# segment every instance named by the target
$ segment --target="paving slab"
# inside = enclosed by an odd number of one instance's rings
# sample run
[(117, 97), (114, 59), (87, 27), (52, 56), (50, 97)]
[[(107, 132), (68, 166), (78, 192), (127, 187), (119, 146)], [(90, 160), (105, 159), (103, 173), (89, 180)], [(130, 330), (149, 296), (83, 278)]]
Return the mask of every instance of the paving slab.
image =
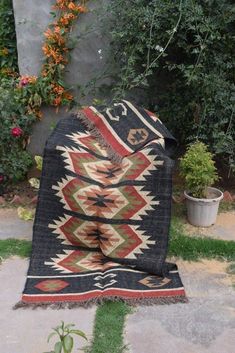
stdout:
[(129, 316), (126, 326), (126, 340), (129, 345), (130, 353), (203, 353), (235, 353), (235, 291), (233, 287), (234, 279), (226, 273), (226, 263), (214, 261), (203, 261), (198, 263), (180, 262), (178, 264), (181, 276), (189, 299), (189, 303), (147, 307), (139, 307), (134, 314)]
[[(39, 308), (34, 310), (30, 309), (24, 309), (12, 310), (13, 305), (20, 300), (26, 277), (26, 273), (28, 268), (28, 260), (16, 258), (12, 258), (3, 262), (0, 267), (0, 281), (1, 285), (0, 298), (0, 313), (1, 317), (0, 324), (0, 353), (40, 353), (52, 351), (53, 346), (53, 337), (50, 344), (47, 343), (47, 335), (51, 332), (53, 327), (59, 325), (62, 319), (66, 323), (74, 323), (78, 329), (83, 330), (90, 340), (92, 333), (93, 325), (96, 307), (86, 309), (82, 308), (56, 310)], [(87, 343), (76, 335), (75, 342), (74, 352), (78, 352), (78, 348), (80, 348)]]
[(17, 212), (17, 209), (11, 208), (13, 209), (6, 209), (2, 208), (4, 209), (0, 209), (0, 239), (14, 238), (19, 239), (24, 239), (31, 240), (32, 238), (32, 233), (33, 221), (26, 221), (19, 219)]

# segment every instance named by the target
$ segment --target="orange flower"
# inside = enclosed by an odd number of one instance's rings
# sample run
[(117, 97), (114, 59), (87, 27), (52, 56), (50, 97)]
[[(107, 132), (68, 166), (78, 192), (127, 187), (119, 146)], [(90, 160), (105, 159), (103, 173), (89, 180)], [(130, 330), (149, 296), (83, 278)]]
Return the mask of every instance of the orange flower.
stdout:
[(73, 95), (72, 95), (67, 92), (64, 93), (64, 98), (68, 100), (73, 100)]
[(69, 2), (71, 1), (69, 0), (57, 0), (56, 3), (57, 4), (52, 7), (54, 9), (66, 10)]
[(44, 32), (45, 37), (50, 41), (57, 44), (59, 46), (64, 46), (65, 44), (65, 40), (61, 34), (57, 32), (54, 32), (50, 29), (46, 29), (48, 30)]
[(59, 85), (54, 85), (53, 90), (53, 92), (59, 95), (62, 95), (64, 91), (64, 87), (63, 87)]
[(43, 113), (39, 110), (35, 112), (36, 117), (37, 117), (40, 121), (43, 115)]
[(70, 2), (68, 5), (68, 9), (71, 9), (69, 10), (79, 13), (79, 12), (83, 13), (81, 12), (86, 12), (86, 8), (83, 6), (75, 5), (74, 2)]
[(77, 7), (74, 3), (75, 2), (71, 2), (68, 4), (68, 8), (73, 11), (76, 11)]
[(65, 63), (68, 62), (64, 58), (60, 53), (58, 49), (54, 49), (52, 46), (45, 44), (42, 48), (43, 51), (45, 55), (57, 64), (61, 63)]
[(63, 15), (63, 17), (62, 15), (58, 21), (58, 23), (63, 25), (64, 26), (68, 26), (75, 18), (76, 20), (76, 15), (71, 13), (67, 13)]
[(52, 104), (55, 106), (59, 106), (60, 105), (62, 100), (61, 96), (58, 96), (60, 97), (56, 97), (53, 101)]
[(61, 28), (59, 26), (55, 26), (54, 31), (55, 33), (60, 34)]
[(78, 9), (80, 13), (86, 13), (87, 12), (87, 8), (83, 6), (78, 6)]
[(6, 48), (2, 48), (4, 49), (0, 50), (0, 55), (5, 56), (7, 56), (9, 54), (9, 50)]
[(44, 55), (48, 57), (50, 56), (50, 49), (48, 45), (46, 44), (44, 44), (42, 48)]
[(48, 38), (52, 37), (53, 33), (52, 33), (51, 29), (48, 28), (44, 33), (44, 35), (47, 39)]

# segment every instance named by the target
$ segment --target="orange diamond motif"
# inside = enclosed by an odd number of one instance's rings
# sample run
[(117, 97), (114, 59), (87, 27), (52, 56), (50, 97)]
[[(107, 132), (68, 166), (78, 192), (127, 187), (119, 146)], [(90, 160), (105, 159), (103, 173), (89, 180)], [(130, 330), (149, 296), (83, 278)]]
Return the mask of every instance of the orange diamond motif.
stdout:
[(69, 283), (65, 282), (67, 281), (59, 280), (45, 280), (40, 282), (36, 285), (34, 286), (38, 289), (39, 289), (44, 292), (56, 292), (61, 290), (69, 286)]

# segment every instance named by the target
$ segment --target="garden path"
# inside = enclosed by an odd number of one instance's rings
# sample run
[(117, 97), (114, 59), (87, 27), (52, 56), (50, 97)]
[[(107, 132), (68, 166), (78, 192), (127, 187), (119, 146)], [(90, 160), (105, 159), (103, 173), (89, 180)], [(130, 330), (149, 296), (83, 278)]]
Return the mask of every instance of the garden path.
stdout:
[(130, 315), (127, 321), (126, 330), (126, 343), (129, 344), (129, 353), (199, 353), (234, 353), (235, 341), (235, 276), (226, 274), (226, 262), (204, 261), (190, 263), (185, 261), (176, 261), (190, 302), (186, 304), (177, 304), (166, 306), (138, 307), (134, 314)]
[[(131, 353), (199, 353), (234, 353), (235, 339), (235, 277), (226, 273), (227, 262), (210, 261), (206, 260), (198, 262), (177, 261), (189, 300), (189, 304), (177, 304), (166, 306), (138, 307), (133, 314), (129, 316), (127, 320), (125, 338)], [(28, 260), (15, 257), (4, 261), (0, 267), (0, 283), (2, 284), (0, 294), (0, 310), (1, 314), (0, 327), (0, 352), (11, 353), (41, 353), (45, 351), (49, 351), (52, 346), (47, 344), (47, 335), (51, 332), (51, 328), (59, 324), (62, 319), (67, 323), (75, 323), (76, 327), (84, 331), (91, 338), (96, 306), (86, 309), (81, 308), (70, 310), (54, 310), (50, 309), (22, 310), (13, 311), (12, 307), (20, 298), (25, 281), (28, 264)], [(32, 239), (32, 222), (19, 221), (16, 209), (4, 209), (0, 210), (0, 239), (11, 237), (17, 238)], [(207, 230), (222, 229), (217, 235), (211, 232), (208, 234), (223, 239), (235, 240), (234, 223), (234, 211), (226, 212), (226, 220), (219, 215), (218, 224)], [(76, 342), (81, 346), (82, 342), (77, 338)]]
[[(84, 331), (89, 339), (91, 339), (96, 306), (86, 309), (80, 308), (56, 310), (39, 308), (34, 310), (30, 309), (24, 309), (12, 310), (12, 307), (20, 300), (26, 277), (26, 273), (28, 268), (28, 260), (13, 257), (3, 262), (0, 268), (0, 281), (1, 285), (0, 298), (0, 311), (1, 315), (0, 326), (0, 352), (9, 353), (40, 353), (52, 351), (53, 343), (57, 341), (52, 339), (47, 344), (47, 338), (53, 327), (59, 326), (62, 319), (66, 324), (71, 323), (75, 324), (76, 328)], [(85, 345), (86, 341), (76, 336), (75, 339), (75, 351)]]

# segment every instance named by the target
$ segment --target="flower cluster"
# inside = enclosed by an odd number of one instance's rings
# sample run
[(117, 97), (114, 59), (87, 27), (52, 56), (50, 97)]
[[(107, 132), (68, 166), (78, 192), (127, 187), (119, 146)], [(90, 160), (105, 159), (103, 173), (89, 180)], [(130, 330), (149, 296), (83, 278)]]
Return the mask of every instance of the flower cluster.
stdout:
[(58, 77), (61, 77), (61, 74), (68, 62), (67, 53), (68, 55), (69, 49), (67, 43), (68, 37), (75, 20), (78, 18), (79, 14), (86, 12), (85, 4), (86, 0), (78, 5), (76, 1), (66, 0), (57, 0), (55, 5), (53, 6), (53, 10), (58, 11), (59, 17), (53, 23), (44, 33), (46, 40), (42, 48), (44, 54), (46, 58), (46, 61), (42, 69), (42, 76), (50, 81), (50, 85), (51, 89), (50, 93), (51, 97), (50, 103), (55, 106), (68, 103), (73, 100), (73, 96), (67, 92), (63, 86), (58, 84)]
[(23, 87), (28, 85), (31, 84), (35, 84), (37, 80), (37, 77), (36, 76), (32, 76), (24, 75), (26, 76), (21, 76), (19, 79), (19, 87)]
[(73, 99), (73, 96), (67, 92), (66, 92), (65, 88), (58, 84), (54, 83), (52, 83), (51, 86), (54, 97), (55, 96), (52, 102), (52, 105), (57, 106), (61, 105), (61, 104), (63, 100), (64, 99), (69, 101)]
[(41, 119), (42, 115), (42, 113), (40, 109), (41, 108), (42, 100), (37, 84), (39, 80), (39, 78), (35, 76), (23, 75), (17, 78), (15, 88), (21, 102), (24, 106), (26, 115), (40, 119)]
[[(42, 114), (41, 110), (42, 104), (51, 105), (57, 108), (62, 105), (67, 105), (74, 104), (74, 97), (70, 94), (63, 81), (63, 76), (65, 68), (68, 62), (68, 55), (72, 45), (69, 41), (70, 34), (75, 21), (81, 13), (87, 12), (85, 5), (88, 0), (55, 0), (55, 4), (51, 10), (54, 12), (53, 21), (45, 32), (45, 41), (42, 49), (45, 56), (45, 60), (40, 73), (38, 77), (27, 75), (20, 75), (11, 64), (0, 65), (0, 77), (1, 83), (0, 87), (0, 128), (1, 132), (0, 145), (0, 155), (5, 157), (4, 164), (0, 158), (0, 187), (11, 180), (21, 180), (25, 175), (32, 162), (31, 158), (25, 148), (29, 143), (32, 130), (32, 126), (35, 121), (42, 118)], [(4, 47), (0, 49), (0, 57), (4, 62), (11, 58), (11, 51)], [(5, 119), (1, 119), (2, 115)]]

